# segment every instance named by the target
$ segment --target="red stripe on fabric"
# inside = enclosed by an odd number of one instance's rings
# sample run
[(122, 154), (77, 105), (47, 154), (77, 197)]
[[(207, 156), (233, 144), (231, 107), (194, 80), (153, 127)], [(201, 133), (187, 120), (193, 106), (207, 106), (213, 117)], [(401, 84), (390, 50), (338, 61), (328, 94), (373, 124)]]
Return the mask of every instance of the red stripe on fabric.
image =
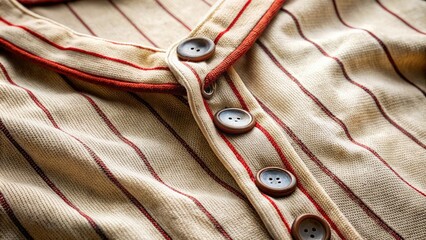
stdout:
[[(224, 134), (223, 134), (219, 132), (218, 133), (236, 157), (237, 159), (242, 165), (245, 169), (249, 176), (253, 183), (255, 180), (255, 176), (246, 162), (240, 154), (235, 148), (230, 141), (226, 138)], [(212, 120), (213, 120), (214, 117), (212, 111), (210, 107), (205, 99), (203, 99), (203, 103), (207, 112)], [(274, 208), (277, 212), (283, 222), (284, 225), (288, 225), (287, 221), (284, 218), (282, 214), (276, 205), (275, 204)], [(198, 74), (190, 65), (186, 64), (184, 65), (188, 68), (189, 68), (194, 75), (198, 80), (200, 82), (201, 82), (200, 78)], [(200, 87), (202, 86), (201, 84)]]
[(187, 25), (181, 20), (178, 18), (165, 7), (159, 0), (155, 0), (156, 3), (165, 11), (173, 18), (177, 21), (188, 30), (191, 31), (191, 28)]
[(269, 57), (272, 61), (284, 74), (288, 76), (290, 80), (294, 82), (302, 91), (302, 92), (318, 105), (323, 112), (339, 125), (341, 126), (345, 134), (350, 141), (356, 145), (361, 147), (369, 151), (400, 179), (402, 181), (407, 185), (417, 192), (426, 197), (426, 194), (421, 191), (413, 186), (404, 179), (373, 149), (365, 145), (360, 143), (353, 139), (347, 127), (343, 122), (343, 121), (338, 118), (327, 108), (321, 102), (318, 98), (317, 98), (310, 92), (291, 74), (285, 69), (266, 47), (264, 44), (259, 41), (258, 43), (261, 48)]
[(209, 219), (219, 232), (227, 239), (233, 239), (229, 235), (223, 228), (220, 224), (202, 204), (199, 200), (195, 198), (172, 187), (163, 181), (159, 175), (156, 172), (142, 151), (135, 143), (131, 141), (127, 138), (122, 135), (121, 133), (113, 124), (105, 114), (99, 107), (92, 98), (76, 89), (69, 80), (65, 80), (68, 84), (88, 101), (104, 122), (117, 137), (126, 144), (132, 148), (139, 157), (144, 163), (153, 177), (159, 182), (173, 191), (182, 195), (188, 198), (194, 202), (199, 208)]
[[(287, 10), (283, 9), (283, 11), (290, 15), (294, 21), (297, 27), (299, 33), (302, 38), (307, 41), (314, 45), (323, 55), (336, 61), (340, 67), (345, 78), (349, 82), (365, 91), (373, 100), (378, 109), (382, 115), (386, 120), (414, 142), (426, 150), (426, 145), (421, 142), (415, 137), (406, 130), (399, 125), (388, 116), (385, 112), (377, 97), (375, 96), (373, 92), (363, 85), (352, 80), (349, 76), (343, 64), (338, 57), (331, 56), (320, 46), (316, 43), (306, 37), (303, 33), (300, 25), (296, 17), (291, 13)], [(397, 70), (396, 64), (395, 67)], [(337, 12), (337, 7), (336, 10)]]
[(173, 127), (166, 122), (155, 109), (139, 96), (131, 92), (130, 95), (145, 106), (163, 126), (174, 136), (191, 156), (209, 176), (223, 187), (245, 202), (247, 202), (247, 198), (234, 188), (222, 180), (211, 171), (201, 158), (189, 145), (173, 128)]
[(54, 71), (60, 73), (76, 77), (82, 80), (122, 90), (129, 91), (137, 91), (156, 92), (169, 93), (181, 95), (184, 95), (186, 91), (184, 87), (178, 84), (173, 83), (165, 84), (152, 84), (138, 83), (128, 82), (111, 78), (107, 78), (83, 72), (52, 61), (47, 59), (42, 58), (16, 46), (8, 41), (0, 37), (0, 45), (3, 45), (7, 49), (12, 51), (43, 65), (48, 67)]
[(164, 66), (154, 67), (142, 67), (127, 61), (121, 59), (105, 56), (101, 54), (73, 47), (64, 47), (57, 44), (48, 39), (36, 32), (24, 26), (18, 25), (11, 23), (4, 19), (0, 17), (0, 21), (10, 26), (16, 27), (24, 30), (32, 35), (37, 38), (54, 47), (59, 50), (66, 51), (71, 51), (85, 54), (103, 59), (129, 66), (133, 68), (145, 71), (156, 70), (170, 71), (169, 70), (169, 68)]
[(192, 71), (192, 72), (196, 77), (198, 83), (201, 87), (203, 85), (202, 82), (202, 81), (198, 74), (192, 66), (191, 66), (186, 62), (180, 62), (183, 64)]
[[(108, 178), (118, 189), (122, 191), (122, 192), (152, 223), (161, 233), (166, 239), (172, 239), (168, 235), (154, 219), (149, 214), (138, 200), (134, 197), (130, 193), (118, 180), (109, 169), (105, 164), (94, 151), (77, 137), (67, 132), (60, 128), (49, 111), (38, 99), (29, 89), (23, 87), (16, 84), (9, 76), (6, 71), (5, 73), (6, 77), (11, 84), (20, 88), (27, 92), (33, 101), (46, 115), (54, 127), (72, 138), (81, 144), (97, 164), (101, 169), (102, 171)], [(5, 69), (0, 63), (0, 67), (5, 71)]]
[(415, 27), (407, 21), (405, 20), (394, 12), (390, 10), (382, 4), (380, 0), (376, 0), (377, 3), (386, 11), (392, 15), (397, 18), (410, 28), (417, 32), (421, 34), (426, 35), (426, 32), (422, 31)]
[(71, 6), (67, 3), (65, 3), (65, 5), (70, 11), (83, 25), (93, 36), (97, 36), (94, 32), (83, 20)]
[(248, 107), (243, 99), (241, 95), (234, 84), (231, 80), (228, 74), (225, 74), (225, 78), (228, 84), (232, 90), (239, 101), (239, 102), (241, 106), (244, 110), (249, 111)]
[(212, 4), (205, 0), (202, 0), (205, 4), (211, 7), (212, 5)]
[[(116, 42), (114, 41), (103, 39), (97, 39), (99, 40), (107, 42), (115, 45), (128, 46), (129, 46), (152, 52), (155, 53), (160, 51), (158, 50), (157, 50), (145, 47), (138, 45), (127, 43)], [(66, 4), (66, 5), (72, 13), (82, 24), (93, 36), (99, 37), (88, 25), (74, 9), (67, 3)]]
[(353, 201), (360, 206), (360, 208), (382, 228), (396, 239), (404, 239), (397, 232), (388, 225), (361, 200), (347, 185), (326, 167), (311, 151), (282, 120), (277, 117), (267, 106), (258, 99), (257, 100), (264, 111), (271, 116), (274, 121), (280, 125), (284, 130), (303, 151), (311, 160), (343, 190), (348, 196)]
[[(60, 198), (69, 206), (79, 213), (83, 217), (85, 218), (99, 236), (103, 239), (107, 239), (106, 235), (101, 228), (97, 225), (93, 219), (83, 212), (68, 199), (62, 192), (47, 176), (44, 172), (37, 164), (28, 153), (24, 150), (12, 136), (0, 118), (0, 129), (8, 139), (15, 147), (21, 154), (26, 160), (29, 164), (40, 177)], [(0, 62), (0, 67), (7, 80), (13, 85), (21, 88), (27, 92), (31, 97), (36, 104), (40, 107), (42, 105), (34, 95), (27, 89), (23, 88), (19, 86), (11, 79), (4, 66)], [(50, 120), (51, 114), (45, 112)], [(46, 108), (42, 108), (43, 112), (47, 110)]]
[(225, 33), (227, 33), (235, 24), (239, 18), (240, 18), (244, 11), (245, 11), (252, 1), (250, 0), (248, 0), (244, 5), (242, 9), (238, 12), (237, 16), (233, 19), (229, 26), (223, 31), (218, 34), (214, 41), (215, 44), (217, 44), (217, 43)]
[(267, 26), (277, 12), (278, 12), (285, 0), (275, 0), (271, 6), (255, 26), (246, 37), (235, 50), (226, 57), (222, 62), (206, 75), (205, 80), (205, 86), (209, 86), (212, 83), (221, 75), (232, 65), (244, 54), (248, 51), (253, 44)]
[(37, 164), (27, 152), (21, 147), (11, 135), (9, 131), (6, 128), (2, 120), (0, 118), (0, 129), (8, 139), (15, 147), (39, 176), (66, 204), (72, 208), (88, 221), (88, 222), (101, 239), (108, 239), (103, 231), (97, 224), (93, 219), (83, 212), (68, 199), (56, 186), (47, 176), (44, 172)]
[(115, 4), (112, 0), (108, 0), (115, 9), (135, 28), (136, 32), (137, 31), (147, 40), (155, 47), (158, 47), (158, 45), (157, 45), (142, 31), (128, 16), (119, 8), (117, 4)]
[(263, 193), (262, 194), (270, 203), (276, 211), (278, 214), (281, 220), (284, 224), (288, 232), (291, 233), (291, 228), (289, 224), (286, 219), (285, 219), (283, 215), (276, 204), (270, 197)]
[[(4, 193), (0, 192), (0, 204), (10, 219), (13, 223), (18, 229), (23, 236), (27, 239), (33, 239), (33, 238), (28, 232), (18, 219), (15, 214), (13, 210), (10, 206), (3, 194)], [(0, 119), (0, 128), (2, 127), (1, 124), (2, 124)]]
[[(366, 29), (360, 28), (355, 27), (351, 26), (344, 21), (340, 14), (335, 0), (333, 0), (333, 3), (334, 9), (338, 18), (341, 23), (347, 27), (352, 29), (361, 30), (367, 33), (377, 41), (385, 53), (388, 59), (394, 70), (400, 78), (417, 89), (421, 92), (422, 92), (424, 96), (426, 96), (426, 92), (419, 87), (415, 84), (405, 77), (396, 64), (389, 50), (385, 44), (378, 36), (374, 34), (370, 31)], [(313, 44), (318, 48), (322, 48), (316, 45), (318, 44), (312, 42), (309, 40), (305, 39), (306, 38), (303, 34), (300, 27), (300, 26), (297, 27), (300, 28), (300, 32), (302, 36), (305, 40), (309, 41)], [(336, 60), (340, 62), (336, 57), (332, 57), (327, 54), (324, 50), (320, 50), (323, 54)], [(343, 63), (339, 64), (344, 72), (345, 77), (347, 76), (346, 72), (344, 69)], [(296, 19), (296, 25), (299, 25), (298, 21)], [(293, 14), (288, 13), (291, 15)]]
[[(330, 225), (335, 231), (339, 236), (342, 239), (346, 239), (325, 211), (312, 197), (302, 184), (298, 180), (297, 185), (298, 187), (312, 203), (326, 220), (328, 221)], [(288, 161), (288, 160), (281, 150), (281, 149), (278, 144), (275, 140), (266, 129), (265, 129), (258, 123), (256, 123), (256, 127), (261, 131), (262, 131), (276, 151), (280, 157), (285, 167), (297, 177), (297, 176), (292, 166)]]
[[(359, 204), (362, 204), (361, 208), (365, 209), (364, 210), (364, 211), (368, 211), (367, 214), (371, 213), (377, 218), (372, 218), (375, 220), (380, 220), (379, 225), (383, 227), (388, 227), (384, 230), (386, 230), (394, 236), (401, 237), (395, 231), (385, 224), (386, 225), (380, 225), (385, 223), (373, 212), (368, 208), (366, 204), (359, 199), (347, 186), (321, 163), (298, 138), (293, 133), (292, 137), (296, 137), (298, 143), (302, 143), (305, 148), (301, 147), (304, 151), (306, 150), (309, 152), (305, 152), (311, 157), (315, 157), (310, 159), (314, 160), (318, 160), (317, 161), (313, 161), (319, 165), (322, 170), (334, 180), (339, 180), (336, 183), (344, 184), (339, 186), (347, 187), (343, 189), (348, 193), (352, 194), (348, 196), (356, 197), (352, 199)], [(227, 74), (225, 74), (225, 78), (241, 105), (243, 109), (248, 111), (248, 109), (247, 105), (239, 92), (230, 78)], [(286, 162), (287, 160), (284, 155), (285, 154), (279, 154), (281, 158), (281, 159), (285, 159)], [(288, 163), (287, 169), (292, 169), (291, 165)], [(275, 118), (272, 116), (275, 121), (279, 120), (274, 114)], [(281, 126), (283, 126), (282, 122), (276, 122)], [(268, 108), (267, 114), (268, 113), (272, 113)], [(260, 124), (255, 126), (257, 127), (261, 127)], [(262, 103), (261, 106), (266, 107)], [(288, 128), (283, 128), (288, 130), (290, 129)], [(269, 132), (268, 134), (271, 138), (273, 137), (269, 135)], [(291, 170), (292, 172), (295, 170)], [(306, 189), (305, 192), (307, 193)], [(310, 196), (307, 197), (310, 198)], [(365, 207), (367, 208), (362, 208)]]

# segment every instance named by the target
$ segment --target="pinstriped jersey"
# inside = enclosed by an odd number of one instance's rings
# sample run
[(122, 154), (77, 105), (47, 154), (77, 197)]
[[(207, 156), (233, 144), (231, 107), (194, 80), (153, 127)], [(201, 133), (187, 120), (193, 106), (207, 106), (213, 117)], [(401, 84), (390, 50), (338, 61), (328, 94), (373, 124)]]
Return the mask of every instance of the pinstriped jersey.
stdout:
[[(329, 228), (331, 239), (426, 239), (426, 233), (426, 60), (426, 2), (414, 0), (370, 0), (366, 1), (320, 0), (218, 0), (127, 0), (68, 1), (62, 0), (0, 0), (0, 239), (301, 239), (316, 238), (314, 233)], [(266, 168), (283, 169), (296, 179), (295, 191), (285, 196), (275, 196), (259, 188), (260, 172)], [(226, 128), (217, 128), (218, 112), (234, 108), (251, 116), (254, 122), (249, 131), (228, 133)], [(192, 38), (205, 39), (214, 47), (213, 55), (199, 61), (184, 60), (178, 56), (181, 42)], [(314, 215), (321, 219), (322, 229), (299, 228), (312, 235), (298, 235), (300, 215)]]

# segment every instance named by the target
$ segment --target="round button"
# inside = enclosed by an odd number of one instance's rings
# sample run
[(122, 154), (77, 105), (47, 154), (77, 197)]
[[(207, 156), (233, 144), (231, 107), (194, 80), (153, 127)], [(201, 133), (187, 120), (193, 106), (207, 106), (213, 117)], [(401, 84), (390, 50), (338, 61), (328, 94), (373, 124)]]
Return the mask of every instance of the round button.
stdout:
[(254, 119), (250, 113), (242, 109), (236, 108), (226, 108), (216, 113), (214, 118), (214, 122), (217, 128), (221, 130), (226, 133), (233, 134), (237, 134), (244, 133), (250, 131), (254, 127), (255, 123)]
[(191, 61), (196, 62), (203, 61), (208, 59), (214, 54), (215, 46), (214, 42), (207, 38), (197, 37), (195, 38), (191, 38), (187, 39), (180, 43), (178, 47), (177, 48), (177, 53), (179, 58), (183, 60)]
[(329, 226), (327, 222), (318, 216), (311, 214), (305, 214), (296, 218), (292, 225), (291, 232), (292, 235), (295, 240), (330, 240), (331, 231)]
[(275, 167), (269, 167), (261, 170), (257, 173), (255, 181), (256, 186), (263, 192), (271, 196), (276, 197), (281, 197), (286, 196), (294, 192), (297, 186), (296, 183), (296, 179), (293, 174), (288, 171), (281, 168)]

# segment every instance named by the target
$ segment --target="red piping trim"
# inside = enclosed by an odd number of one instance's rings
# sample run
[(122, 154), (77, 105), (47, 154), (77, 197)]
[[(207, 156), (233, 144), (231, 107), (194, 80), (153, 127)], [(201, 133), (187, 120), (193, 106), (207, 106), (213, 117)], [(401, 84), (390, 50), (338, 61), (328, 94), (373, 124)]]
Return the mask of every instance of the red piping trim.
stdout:
[(310, 92), (291, 74), (284, 68), (266, 47), (265, 45), (259, 41), (257, 42), (261, 48), (269, 57), (274, 64), (292, 81), (301, 89), (303, 93), (309, 97), (321, 110), (335, 122), (342, 127), (346, 136), (350, 141), (356, 145), (369, 151), (400, 179), (402, 181), (411, 188), (426, 198), (426, 194), (421, 191), (413, 186), (404, 179), (373, 149), (361, 143), (360, 143), (353, 139), (347, 127), (343, 122), (343, 121), (336, 117), (326, 106), (322, 104), (320, 100), (317, 98)]
[(120, 59), (110, 57), (78, 48), (72, 47), (64, 47), (57, 44), (28, 28), (24, 26), (18, 25), (11, 23), (4, 19), (0, 17), (0, 21), (4, 23), (9, 26), (16, 27), (24, 30), (32, 35), (37, 38), (54, 47), (59, 50), (66, 51), (71, 51), (85, 54), (114, 62), (120, 63), (134, 68), (137, 69), (145, 71), (156, 70), (164, 70), (168, 71), (169, 69), (170, 68), (161, 66), (157, 67), (142, 67), (130, 62)]
[(3, 45), (5, 48), (10, 50), (34, 61), (50, 68), (56, 72), (76, 77), (80, 79), (85, 81), (119, 89), (129, 91), (136, 91), (155, 92), (170, 93), (180, 95), (184, 95), (186, 91), (183, 86), (174, 83), (162, 84), (156, 84), (136, 83), (123, 81), (115, 79), (107, 78), (83, 72), (77, 70), (38, 56), (28, 52), (25, 50), (18, 47), (4, 39), (0, 38), (0, 45)]
[(285, 1), (286, 0), (275, 0), (274, 2), (264, 15), (262, 17), (256, 25), (250, 32), (247, 36), (234, 51), (227, 56), (222, 62), (206, 75), (205, 80), (205, 86), (209, 86), (213, 82), (222, 74), (233, 64), (244, 54), (249, 50), (256, 40), (267, 26), (268, 24), (279, 10)]
[(422, 31), (415, 27), (407, 21), (405, 20), (394, 12), (390, 10), (382, 4), (380, 0), (376, 0), (377, 3), (386, 11), (392, 15), (397, 18), (410, 28), (417, 32), (421, 34), (426, 35), (426, 32)]

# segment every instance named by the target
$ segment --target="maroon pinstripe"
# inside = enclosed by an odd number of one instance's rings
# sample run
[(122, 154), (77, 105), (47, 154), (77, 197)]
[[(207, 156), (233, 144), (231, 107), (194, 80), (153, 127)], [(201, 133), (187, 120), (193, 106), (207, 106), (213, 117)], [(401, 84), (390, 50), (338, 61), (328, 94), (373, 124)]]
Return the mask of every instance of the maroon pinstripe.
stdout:
[(88, 51), (83, 49), (72, 47), (64, 47), (57, 44), (38, 33), (24, 26), (14, 24), (0, 17), (0, 21), (10, 26), (16, 27), (22, 29), (35, 37), (56, 48), (59, 50), (66, 51), (71, 51), (85, 54), (89, 55), (103, 59), (119, 63), (141, 70), (145, 71), (156, 70), (162, 70), (169, 71), (169, 68), (164, 66), (152, 67), (145, 67), (139, 66), (135, 64), (121, 59), (105, 56), (101, 54), (93, 52)]
[(343, 122), (343, 121), (338, 118), (315, 96), (310, 92), (291, 74), (283, 67), (275, 57), (264, 44), (259, 41), (258, 40), (258, 44), (264, 52), (268, 55), (271, 60), (284, 74), (288, 76), (290, 80), (294, 82), (302, 91), (306, 95), (313, 100), (315, 104), (319, 106), (321, 110), (335, 122), (341, 126), (345, 134), (350, 141), (356, 145), (361, 147), (369, 151), (400, 179), (402, 181), (411, 188), (426, 198), (426, 194), (412, 185), (404, 179), (373, 149), (355, 140), (351, 135), (347, 127)]
[(121, 133), (114, 125), (105, 114), (99, 107), (92, 98), (85, 94), (77, 90), (69, 80), (68, 81), (64, 75), (63, 77), (70, 86), (88, 101), (103, 121), (118, 138), (133, 149), (135, 152), (144, 163), (153, 177), (159, 182), (168, 188), (177, 193), (188, 198), (193, 201), (196, 206), (208, 217), (211, 222), (222, 235), (227, 239), (232, 239), (226, 231), (210, 212), (205, 208), (199, 200), (192, 196), (188, 194), (182, 192), (176, 189), (163, 181), (152, 166), (145, 155), (139, 147), (133, 142), (121, 134)]
[(207, 5), (211, 7), (212, 5), (212, 4), (205, 0), (200, 0), (202, 1)]
[(64, 4), (70, 11), (83, 25), (93, 36), (97, 36), (96, 35), (92, 29), (87, 25), (77, 13), (70, 5), (69, 3), (65, 2)]
[[(107, 238), (104, 232), (92, 218), (82, 211), (69, 200), (62, 192), (48, 177), (32, 158), (19, 144), (12, 136), (0, 118), (0, 129), (10, 141), (26, 160), (34, 170), (55, 193), (69, 206), (79, 213), (83, 217), (85, 218), (99, 236), (99, 237), (103, 239), (107, 239)], [(46, 113), (47, 117), (51, 120), (53, 120), (52, 116), (48, 111), (35, 96), (31, 91), (25, 88), (18, 86), (10, 77), (5, 68), (3, 64), (0, 63), (0, 67), (2, 71), (9, 83), (22, 89), (25, 90), (30, 97), (37, 106)], [(53, 122), (55, 127), (57, 127), (56, 123)]]
[[(118, 180), (105, 164), (94, 151), (78, 138), (75, 136), (61, 129), (54, 119), (52, 115), (48, 109), (42, 104), (34, 94), (28, 89), (18, 85), (10, 78), (2, 64), (0, 66), (4, 72), (8, 80), (11, 84), (20, 88), (26, 91), (29, 95), (33, 101), (45, 114), (51, 123), (54, 127), (72, 138), (81, 144), (98, 165), (102, 171), (115, 186), (140, 210), (151, 222), (154, 226), (166, 239), (171, 239), (168, 235), (146, 210), (142, 205)], [(28, 154), (25, 153), (24, 157), (28, 158), (27, 161), (35, 163)], [(65, 199), (65, 196), (55, 187), (56, 191), (58, 191), (58, 195), (61, 194)], [(104, 235), (101, 231), (99, 235)], [(38, 165), (32, 168), (38, 167), (36, 168), (39, 169)], [(47, 180), (48, 178), (43, 173), (43, 174)], [(87, 215), (78, 210), (83, 214), (88, 217)], [(78, 208), (74, 206), (75, 207), (76, 211)], [(41, 170), (36, 170), (37, 171), (42, 171)], [(52, 184), (51, 189), (53, 185)]]
[[(394, 70), (400, 78), (417, 89), (421, 92), (422, 92), (424, 96), (426, 96), (426, 92), (419, 87), (411, 81), (408, 79), (406, 77), (400, 70), (394, 60), (388, 48), (384, 42), (376, 35), (367, 29), (354, 27), (345, 22), (339, 12), (337, 5), (336, 0), (332, 0), (334, 9), (337, 16), (340, 22), (344, 25), (349, 28), (363, 31), (367, 33), (378, 42), (378, 43), (381, 47), (385, 53), (388, 59)], [(301, 33), (302, 32), (300, 27), (298, 21), (294, 18), (297, 25), (298, 25), (298, 29), (300, 28), (299, 32)], [(339, 65), (343, 68), (343, 63)], [(324, 49), (321, 51), (325, 53)], [(304, 39), (305, 37), (301, 34)], [(344, 71), (343, 69), (341, 70)]]
[[(13, 210), (10, 206), (6, 199), (1, 191), (0, 192), (0, 204), (10, 219), (18, 229), (20, 232), (25, 238), (30, 240), (33, 239), (33, 238), (21, 223), (17, 217), (16, 216)], [(0, 119), (0, 128), (5, 135), (10, 135), (10, 134)]]
[(405, 20), (394, 12), (390, 10), (385, 6), (383, 4), (380, 0), (376, 0), (376, 1), (380, 6), (381, 7), (386, 11), (398, 19), (410, 28), (417, 32), (421, 34), (426, 35), (426, 32), (422, 31), (415, 27), (407, 21)]
[(404, 239), (400, 235), (385, 222), (375, 213), (370, 209), (366, 203), (365, 203), (340, 179), (323, 164), (302, 141), (302, 140), (298, 138), (294, 132), (280, 119), (263, 103), (258, 99), (257, 100), (266, 113), (268, 113), (275, 122), (282, 127), (285, 131), (310, 159), (344, 191), (353, 202), (360, 206), (361, 209), (381, 227), (396, 239)]
[(114, 0), (108, 0), (115, 9), (135, 28), (136, 32), (137, 31), (147, 40), (155, 47), (158, 47), (144, 32), (126, 15), (125, 14), (117, 4), (112, 1)]
[(371, 97), (382, 116), (392, 125), (409, 138), (414, 142), (426, 150), (426, 145), (419, 140), (414, 136), (402, 127), (389, 117), (387, 113), (384, 110), (381, 104), (378, 99), (373, 92), (363, 85), (351, 79), (348, 74), (341, 60), (336, 57), (331, 56), (323, 49), (316, 43), (306, 37), (303, 33), (300, 25), (296, 17), (290, 12), (287, 10), (281, 9), (286, 13), (293, 19), (295, 23), (299, 33), (303, 39), (309, 42), (317, 48), (323, 55), (336, 61), (341, 69), (342, 72), (345, 79), (352, 84), (360, 88), (364, 91)]
[(237, 15), (230, 24), (227, 28), (218, 34), (214, 41), (215, 44), (217, 44), (217, 43), (225, 33), (227, 33), (235, 24), (250, 4), (251, 2), (251, 0), (248, 0), (241, 9), (238, 13)]
[(168, 9), (160, 2), (162, 1), (156, 0), (154, 1), (166, 12), (177, 21), (188, 30), (190, 31), (192, 29), (187, 25), (183, 22), (183, 21), (178, 18)]
[[(238, 191), (228, 184), (216, 176), (205, 164), (202, 160), (194, 151), (177, 133), (164, 119), (162, 119), (160, 115), (145, 101), (137, 95), (133, 93), (130, 93), (136, 100), (140, 102), (148, 108), (151, 112), (169, 131), (181, 144), (187, 151), (196, 161), (206, 173), (222, 186), (229, 191), (244, 201), (248, 202), (247, 201), (246, 197), (243, 195)], [(88, 27), (80, 17), (77, 18), (82, 22), (84, 26)], [(248, 206), (252, 207), (250, 204)], [(94, 34), (93, 32), (92, 30), (92, 34)]]
[[(294, 170), (293, 166), (291, 165), (278, 144), (269, 132), (262, 126), (258, 123), (255, 124), (256, 128), (258, 128), (265, 136), (274, 148), (279, 156), (284, 166), (297, 177), (297, 175)], [(345, 239), (340, 231), (325, 211), (313, 198), (301, 183), (302, 182), (298, 181), (297, 186), (311, 202), (321, 214), (329, 223), (332, 228), (333, 228), (340, 238)], [(244, 100), (238, 90), (233, 83), (227, 74), (225, 74), (226, 81), (239, 101), (241, 106), (244, 110), (249, 111), (249, 110)]]

